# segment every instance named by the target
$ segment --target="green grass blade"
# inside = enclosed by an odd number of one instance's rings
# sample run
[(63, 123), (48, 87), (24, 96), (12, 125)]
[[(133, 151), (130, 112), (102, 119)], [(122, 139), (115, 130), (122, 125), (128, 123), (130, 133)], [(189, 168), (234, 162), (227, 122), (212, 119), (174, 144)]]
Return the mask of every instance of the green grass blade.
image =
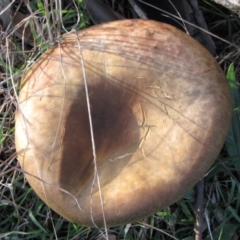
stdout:
[[(227, 74), (227, 78), (230, 88), (232, 96), (232, 105), (233, 109), (232, 120), (228, 135), (225, 143), (228, 153), (230, 157), (240, 156), (240, 109), (239, 111), (240, 103), (240, 97), (238, 89), (236, 82), (236, 78), (234, 70), (234, 66), (235, 65), (231, 64), (228, 69)], [(236, 169), (240, 169), (240, 161), (239, 161), (235, 164)]]
[(45, 229), (37, 220), (33, 214), (31, 210), (29, 213), (30, 220), (31, 219), (35, 225), (41, 229), (44, 233), (48, 233), (46, 229), (45, 231)]

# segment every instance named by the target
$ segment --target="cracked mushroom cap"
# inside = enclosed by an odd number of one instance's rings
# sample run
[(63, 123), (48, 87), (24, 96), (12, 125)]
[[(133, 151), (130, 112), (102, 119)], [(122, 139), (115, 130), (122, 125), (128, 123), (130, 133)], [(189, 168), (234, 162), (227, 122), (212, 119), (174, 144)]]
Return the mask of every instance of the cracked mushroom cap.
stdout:
[[(105, 217), (107, 226), (119, 225), (141, 219), (158, 211), (180, 199), (204, 174), (210, 167), (218, 155), (222, 147), (229, 127), (231, 115), (231, 105), (230, 92), (224, 75), (214, 58), (197, 42), (186, 34), (169, 25), (147, 20), (123, 20), (95, 26), (82, 31), (65, 34), (60, 42), (48, 51), (32, 66), (23, 79), (19, 99), (19, 109), (16, 114), (16, 144), (20, 165), (26, 173), (26, 177), (32, 187), (40, 197), (45, 202), (54, 210), (68, 220), (87, 226), (103, 226)], [(93, 147), (89, 122), (89, 108), (91, 113), (92, 127), (97, 166), (94, 164)], [(87, 96), (84, 81), (84, 77), (89, 91)], [(88, 110), (87, 97), (90, 103)]]

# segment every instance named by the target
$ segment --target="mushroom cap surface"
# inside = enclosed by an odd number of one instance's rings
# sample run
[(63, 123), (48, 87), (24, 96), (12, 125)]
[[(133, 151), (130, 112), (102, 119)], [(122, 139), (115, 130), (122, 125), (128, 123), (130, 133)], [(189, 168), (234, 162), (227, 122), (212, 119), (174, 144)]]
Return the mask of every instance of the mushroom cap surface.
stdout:
[[(213, 57), (197, 42), (188, 35), (169, 25), (148, 20), (124, 20), (99, 25), (77, 32), (73, 32), (63, 35), (62, 39), (38, 59), (23, 78), (19, 98), (19, 108), (16, 114), (16, 145), (19, 161), (27, 179), (40, 198), (54, 210), (68, 220), (87, 226), (103, 226), (105, 216), (107, 226), (114, 226), (138, 220), (150, 215), (177, 201), (202, 177), (216, 159), (222, 147), (229, 128), (231, 116), (231, 98), (227, 82), (221, 69)], [(84, 77), (87, 83), (90, 105), (94, 144), (96, 151), (97, 169), (94, 163), (93, 148), (89, 122), (89, 115)]]

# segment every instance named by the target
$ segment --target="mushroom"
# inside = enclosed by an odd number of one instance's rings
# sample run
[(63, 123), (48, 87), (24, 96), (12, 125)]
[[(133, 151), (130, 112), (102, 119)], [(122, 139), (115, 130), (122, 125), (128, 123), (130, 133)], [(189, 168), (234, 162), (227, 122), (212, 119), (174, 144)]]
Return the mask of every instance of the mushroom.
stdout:
[(54, 210), (68, 220), (87, 226), (103, 226), (105, 221), (108, 226), (114, 226), (138, 220), (155, 213), (178, 200), (201, 178), (214, 162), (222, 147), (229, 128), (231, 116), (231, 101), (229, 88), (223, 73), (216, 61), (205, 48), (185, 33), (169, 25), (148, 20), (122, 20), (99, 25), (77, 32), (64, 34), (62, 40), (40, 57), (23, 78), (19, 98), (19, 108), (16, 114), (16, 147), (20, 164), (28, 181), (40, 198)]

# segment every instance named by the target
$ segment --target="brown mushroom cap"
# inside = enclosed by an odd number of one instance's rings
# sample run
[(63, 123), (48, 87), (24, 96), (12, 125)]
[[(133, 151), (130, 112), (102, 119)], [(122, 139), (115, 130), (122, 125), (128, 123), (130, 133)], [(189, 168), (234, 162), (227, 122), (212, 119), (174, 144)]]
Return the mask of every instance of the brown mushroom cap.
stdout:
[[(53, 209), (67, 219), (88, 226), (93, 226), (93, 222), (99, 226), (103, 226), (103, 215), (100, 198), (102, 198), (107, 227), (137, 220), (152, 214), (177, 201), (199, 180), (212, 164), (221, 150), (229, 127), (231, 115), (231, 103), (230, 92), (223, 73), (213, 57), (196, 41), (184, 33), (171, 26), (147, 20), (123, 20), (100, 25), (75, 33), (65, 34), (62, 40), (46, 53), (36, 62), (23, 79), (19, 99), (19, 109), (16, 114), (16, 144), (21, 167), (27, 172), (26, 177), (37, 194)], [(84, 81), (84, 73), (87, 80), (101, 191), (95, 178), (92, 147)]]

